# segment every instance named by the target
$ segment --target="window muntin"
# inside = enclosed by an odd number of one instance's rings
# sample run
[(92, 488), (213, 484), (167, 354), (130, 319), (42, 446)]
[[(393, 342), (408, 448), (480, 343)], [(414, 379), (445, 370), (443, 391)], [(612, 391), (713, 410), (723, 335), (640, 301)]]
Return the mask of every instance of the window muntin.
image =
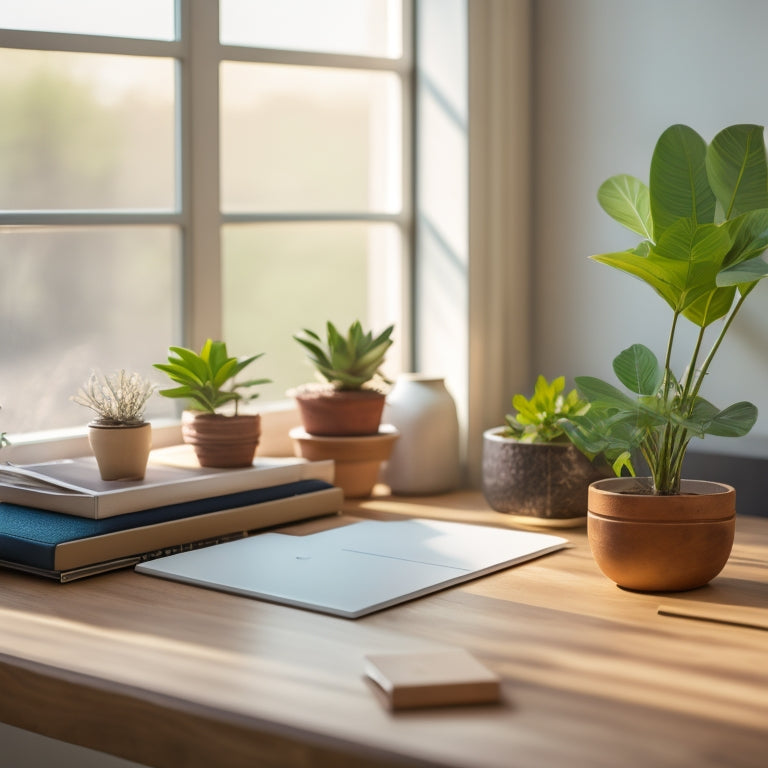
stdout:
[(101, 35), (162, 40), (175, 39), (174, 0), (92, 0), (10, 0), (0, 5), (0, 28), (79, 34)]
[(221, 42), (226, 44), (300, 51), (308, 51), (396, 58), (402, 55), (402, 13), (400, 0), (278, 0), (221, 0), (220, 7), (221, 26), (220, 33)]
[(402, 98), (398, 76), (387, 72), (226, 62), (221, 67), (221, 189), (223, 210), (229, 212), (248, 210), (259, 212), (300, 211), (372, 211), (396, 213), (402, 208), (400, 163), (401, 153)]
[(0, 49), (0, 102), (4, 106), (0, 126), (0, 210), (81, 209), (175, 209), (175, 65), (172, 59), (47, 51)]

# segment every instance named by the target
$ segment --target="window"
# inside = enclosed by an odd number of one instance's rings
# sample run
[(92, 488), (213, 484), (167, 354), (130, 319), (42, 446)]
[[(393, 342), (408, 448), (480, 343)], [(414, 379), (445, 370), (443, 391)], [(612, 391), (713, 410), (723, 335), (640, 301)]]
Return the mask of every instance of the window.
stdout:
[[(71, 0), (28, 0), (0, 7), (0, 99), (4, 105), (0, 147), (0, 429), (13, 434), (79, 427), (88, 416), (68, 399), (94, 367), (108, 372), (122, 366), (154, 377), (151, 364), (164, 359), (169, 344), (199, 345), (208, 336), (226, 339), (233, 354), (266, 353), (252, 373), (274, 379), (261, 398), (276, 399), (312, 375), (291, 335), (303, 326), (321, 330), (327, 318), (344, 327), (358, 317), (377, 330), (395, 321), (400, 342), (389, 358), (394, 374), (408, 353), (407, 282), (410, 271), (409, 112), (411, 70), (408, 29), (411, 4), (397, 0), (219, 0)], [(147, 415), (154, 419), (175, 415), (173, 402), (153, 397)]]

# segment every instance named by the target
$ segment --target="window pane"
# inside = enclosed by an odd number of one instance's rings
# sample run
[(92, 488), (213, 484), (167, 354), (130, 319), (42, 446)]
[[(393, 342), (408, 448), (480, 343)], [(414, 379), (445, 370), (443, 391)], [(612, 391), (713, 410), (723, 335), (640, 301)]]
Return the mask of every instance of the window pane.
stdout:
[(222, 65), (221, 80), (222, 198), (224, 211), (357, 211), (398, 212), (401, 205), (401, 113), (398, 78), (392, 73), (321, 69), (272, 65), (229, 63)]
[(280, 49), (390, 57), (396, 58), (402, 55), (401, 34), (402, 13), (401, 0), (281, 0), (221, 0), (220, 23), (221, 43)]
[(401, 348), (401, 242), (399, 230), (391, 224), (334, 224), (284, 224), (230, 225), (223, 229), (223, 279), (224, 335), (234, 353), (243, 355), (265, 352), (265, 357), (256, 364), (253, 373), (274, 379), (274, 383), (263, 388), (261, 398), (282, 399), (289, 388), (314, 379), (314, 374), (293, 334), (305, 327), (324, 335), (327, 320), (346, 330), (355, 319), (378, 332), (394, 321), (397, 325), (393, 336), (395, 344), (387, 355), (386, 372), (391, 377), (399, 371)]
[(14, 29), (129, 37), (168, 40), (175, 39), (174, 14), (174, 0), (93, 0), (18, 0), (0, 5), (0, 27)]
[(131, 208), (172, 210), (175, 206), (174, 92), (175, 64), (171, 59), (0, 49), (0, 102), (3, 116), (0, 125), (0, 209), (92, 209)]
[[(151, 364), (165, 360), (168, 345), (177, 341), (180, 310), (180, 276), (179, 233), (173, 228), (159, 227), (101, 228), (83, 229), (7, 229), (0, 232), (0, 354), (0, 431), (23, 432), (80, 426), (90, 421), (90, 411), (68, 400), (94, 368), (107, 372), (121, 368), (135, 370), (161, 383), (162, 375), (152, 376)], [(172, 415), (174, 406), (165, 398), (153, 397), (147, 410), (147, 416)]]

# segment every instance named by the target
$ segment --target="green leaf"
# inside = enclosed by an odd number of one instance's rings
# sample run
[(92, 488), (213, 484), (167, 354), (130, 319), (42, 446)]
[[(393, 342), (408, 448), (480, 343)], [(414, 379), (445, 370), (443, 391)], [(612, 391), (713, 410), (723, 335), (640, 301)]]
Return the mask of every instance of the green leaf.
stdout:
[(651, 216), (654, 228), (654, 239), (658, 242), (663, 233), (679, 219), (690, 218), (697, 224), (713, 223), (715, 214), (715, 196), (709, 186), (705, 162), (707, 147), (703, 139), (692, 129), (684, 125), (673, 125), (663, 132), (655, 147), (651, 161), (649, 191)]
[(682, 314), (690, 321), (699, 327), (704, 328), (727, 314), (731, 307), (735, 296), (736, 288), (718, 288), (702, 296), (685, 308)]
[(602, 208), (615, 220), (632, 231), (649, 240), (653, 240), (653, 230), (650, 209), (650, 200), (648, 187), (644, 183), (633, 176), (622, 174), (610, 178), (601, 185), (598, 192), (598, 200)]
[(720, 272), (716, 277), (718, 286), (733, 286), (756, 282), (768, 275), (768, 264), (763, 256), (759, 256), (739, 263)]
[(638, 406), (631, 398), (612, 385), (600, 379), (593, 377), (584, 376), (575, 378), (576, 385), (582, 397), (592, 404), (600, 404), (613, 409), (636, 411)]
[(748, 402), (739, 402), (721, 411), (711, 422), (706, 431), (707, 434), (728, 437), (740, 437), (746, 435), (754, 425), (757, 419), (758, 413), (756, 406)]
[(723, 210), (726, 219), (730, 219), (744, 212), (768, 208), (768, 173), (766, 165), (766, 154), (762, 125), (732, 125), (716, 135), (706, 151), (706, 169), (710, 185)]
[(665, 374), (654, 353), (644, 345), (635, 344), (621, 352), (613, 361), (613, 369), (618, 379), (632, 392), (646, 396), (654, 396), (660, 388)]

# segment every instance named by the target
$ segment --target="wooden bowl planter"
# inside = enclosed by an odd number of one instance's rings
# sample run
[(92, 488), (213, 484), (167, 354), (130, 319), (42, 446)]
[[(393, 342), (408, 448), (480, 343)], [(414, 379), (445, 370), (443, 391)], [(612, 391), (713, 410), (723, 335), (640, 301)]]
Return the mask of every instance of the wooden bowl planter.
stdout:
[(323, 436), (310, 434), (300, 426), (291, 430), (289, 434), (293, 441), (296, 455), (311, 461), (333, 459), (335, 468), (334, 484), (342, 489), (346, 498), (362, 498), (370, 495), (378, 479), (381, 463), (389, 458), (394, 443), (399, 437), (399, 430), (389, 425), (382, 425), (378, 432), (371, 435), (349, 436)]
[(88, 435), (89, 443), (96, 459), (101, 477), (105, 481), (128, 480), (140, 480), (144, 478), (152, 441), (151, 425), (148, 421), (133, 425), (124, 424), (112, 425), (93, 422), (88, 426)]
[(593, 463), (571, 443), (525, 443), (502, 435), (502, 426), (484, 431), (483, 435), (482, 488), (486, 501), (494, 510), (514, 516), (520, 523), (552, 527), (573, 527), (584, 525), (587, 519), (587, 494), (591, 482), (610, 476), (610, 468)]
[(250, 466), (254, 458), (261, 434), (259, 414), (244, 414), (232, 415), (214, 414), (198, 411), (184, 411), (182, 415), (182, 435), (185, 442), (192, 445), (201, 466), (216, 468), (233, 468)]
[(730, 556), (735, 532), (735, 490), (729, 485), (707, 481), (681, 480), (681, 494), (661, 496), (637, 492), (639, 484), (634, 478), (614, 478), (593, 483), (589, 488), (588, 537), (594, 558), (602, 572), (619, 586), (632, 590), (648, 592), (684, 591), (704, 586), (719, 574)]

